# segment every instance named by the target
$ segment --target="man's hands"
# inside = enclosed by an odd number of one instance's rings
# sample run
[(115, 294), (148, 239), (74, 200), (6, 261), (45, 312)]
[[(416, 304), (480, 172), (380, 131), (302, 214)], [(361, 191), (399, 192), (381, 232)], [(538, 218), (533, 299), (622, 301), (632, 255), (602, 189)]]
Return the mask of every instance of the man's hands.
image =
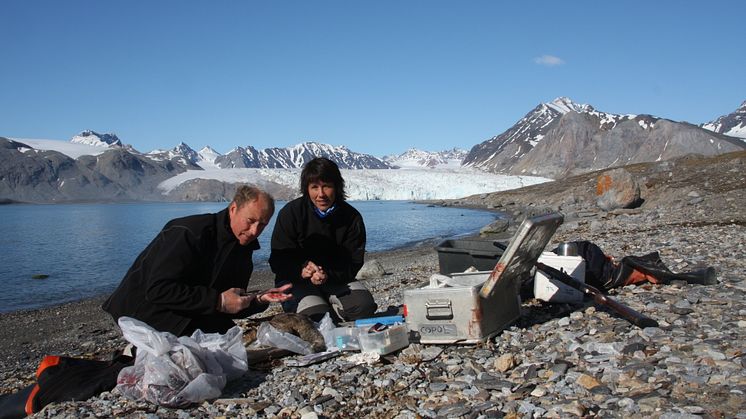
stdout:
[(292, 284), (286, 284), (280, 287), (273, 288), (263, 291), (257, 294), (257, 300), (264, 303), (277, 302), (283, 302), (288, 300), (292, 298), (292, 294), (285, 293), (291, 288), (292, 288)]
[(259, 303), (282, 302), (292, 299), (292, 294), (286, 293), (292, 286), (292, 284), (287, 284), (277, 288), (273, 288), (257, 293), (246, 294), (244, 289), (238, 288), (232, 288), (225, 291), (220, 295), (220, 304), (218, 311), (225, 313), (234, 314), (249, 307), (251, 303), (255, 298)]
[(304, 279), (308, 279), (315, 285), (319, 285), (323, 284), (327, 281), (328, 277), (326, 273), (321, 266), (317, 265), (313, 261), (308, 261), (301, 271), (301, 275)]

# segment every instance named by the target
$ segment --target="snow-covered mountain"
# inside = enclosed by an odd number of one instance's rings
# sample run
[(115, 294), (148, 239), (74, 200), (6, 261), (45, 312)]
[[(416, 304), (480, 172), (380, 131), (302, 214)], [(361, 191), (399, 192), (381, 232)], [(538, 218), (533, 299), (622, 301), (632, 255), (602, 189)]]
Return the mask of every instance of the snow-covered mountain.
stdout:
[[(224, 156), (208, 146), (197, 152), (184, 142), (171, 149), (141, 153), (128, 146), (110, 148), (87, 144), (48, 140), (35, 140), (30, 144), (0, 139), (0, 151), (4, 152), (2, 159), (9, 173), (16, 173), (20, 167), (38, 166), (18, 182), (2, 182), (16, 176), (3, 176), (0, 167), (0, 197), (27, 202), (62, 202), (79, 200), (136, 200), (213, 201), (230, 200), (235, 192), (235, 183), (252, 183), (270, 192), (278, 199), (290, 199), (299, 195), (298, 184), (301, 168), (310, 159), (319, 155), (335, 160), (343, 171), (349, 196), (352, 200), (371, 200), (446, 199), (519, 187), (545, 181), (541, 178), (501, 175), (459, 166), (460, 158), (465, 152), (457, 149), (439, 153), (429, 153), (410, 150), (399, 160), (418, 162), (437, 161), (436, 167), (409, 167), (405, 170), (375, 170), (379, 168), (392, 168), (389, 164), (371, 156), (352, 152), (348, 148), (315, 143), (305, 143), (286, 148), (270, 148), (259, 151), (252, 147), (238, 148)], [(244, 167), (221, 168), (221, 161)], [(59, 163), (50, 169), (50, 159)], [(39, 144), (44, 149), (36, 149), (32, 144)]]
[(463, 161), (463, 165), (489, 170), (501, 171), (511, 167), (517, 163), (543, 139), (561, 117), (570, 112), (582, 113), (596, 118), (600, 129), (609, 130), (620, 122), (634, 118), (634, 115), (619, 115), (596, 111), (592, 106), (585, 104), (578, 104), (566, 97), (560, 97), (548, 103), (542, 103), (528, 113), (508, 130), (496, 136), (473, 147), (465, 157)]
[[(155, 187), (162, 181), (190, 168), (171, 162), (157, 162), (138, 153), (133, 153), (125, 147), (105, 147), (86, 144), (47, 140), (15, 141), (0, 137), (0, 198), (10, 201), (41, 203), (84, 201), (108, 201), (163, 200), (163, 195)], [(34, 148), (38, 144), (45, 148), (41, 149)], [(63, 153), (70, 153), (73, 157)]]
[(262, 150), (258, 150), (251, 146), (235, 148), (226, 154), (215, 158), (214, 164), (222, 169), (231, 168), (299, 168), (315, 157), (325, 157), (336, 162), (341, 169), (392, 169), (389, 164), (373, 156), (354, 152), (343, 146), (335, 146), (313, 142), (307, 142), (284, 148), (266, 148)]
[(209, 146), (205, 146), (198, 152), (183, 142), (168, 150), (158, 149), (145, 153), (140, 152), (128, 144), (122, 145), (121, 141), (113, 134), (99, 134), (92, 131), (84, 131), (69, 142), (57, 140), (26, 139), (14, 138), (14, 140), (27, 144), (32, 148), (39, 151), (57, 151), (72, 158), (77, 158), (83, 155), (98, 155), (113, 147), (124, 149), (135, 155), (140, 155), (159, 162), (170, 161), (187, 167), (198, 166), (204, 169), (215, 168), (299, 168), (315, 157), (326, 157), (336, 162), (341, 169), (393, 169), (391, 165), (377, 157), (352, 151), (344, 146), (335, 146), (313, 142), (307, 142), (284, 148), (275, 147), (258, 150), (251, 146), (235, 148), (224, 155), (219, 153)]
[(473, 147), (468, 153), (458, 149), (440, 152), (428, 152), (414, 149), (382, 159), (351, 151), (347, 147), (307, 142), (284, 148), (276, 147), (259, 150), (251, 146), (238, 147), (223, 155), (208, 146), (197, 152), (183, 142), (171, 149), (142, 153), (122, 143), (116, 135), (84, 131), (69, 141), (9, 139), (1, 138), (0, 198), (30, 202), (59, 202), (81, 200), (222, 200), (231, 198), (237, 182), (251, 182), (263, 187), (280, 199), (296, 196), (300, 167), (316, 156), (331, 158), (344, 170), (351, 199), (434, 199), (453, 198), (523, 186), (553, 178), (635, 163), (669, 159), (688, 154), (713, 155), (746, 149), (746, 141), (720, 133), (739, 135), (743, 132), (746, 101), (737, 111), (702, 126), (673, 121), (649, 115), (618, 115), (597, 111), (591, 106), (562, 97), (536, 107), (507, 131)]
[(184, 142), (180, 142), (177, 146), (169, 150), (154, 150), (144, 155), (156, 161), (165, 161), (167, 160), (180, 163), (185, 166), (198, 166), (200, 159), (199, 154)]
[(401, 154), (384, 156), (382, 159), (394, 167), (401, 168), (455, 168), (461, 166), (463, 159), (467, 154), (466, 150), (455, 148), (449, 150), (437, 152), (431, 152), (420, 150), (415, 148), (411, 148)]
[(219, 168), (215, 165), (215, 161), (221, 154), (208, 145), (199, 150), (198, 155), (198, 159), (196, 163), (201, 167), (205, 169), (212, 168)]
[(74, 143), (100, 147), (108, 147), (113, 146), (122, 147), (122, 143), (116, 135), (112, 133), (101, 134), (91, 130), (85, 130), (73, 137), (69, 142)]
[(520, 175), (531, 175), (557, 178), (616, 166), (670, 159), (688, 154), (713, 155), (742, 150), (746, 147), (743, 142), (735, 138), (712, 132), (688, 123), (673, 121), (649, 115), (619, 115), (597, 111), (589, 105), (576, 104), (569, 99), (561, 97), (549, 103), (540, 104), (505, 132), (474, 146), (464, 160), (464, 165), (498, 173)]
[(746, 140), (746, 100), (735, 111), (729, 114), (721, 116), (715, 120), (701, 125), (702, 128), (718, 133), (724, 134), (730, 136), (740, 138)]

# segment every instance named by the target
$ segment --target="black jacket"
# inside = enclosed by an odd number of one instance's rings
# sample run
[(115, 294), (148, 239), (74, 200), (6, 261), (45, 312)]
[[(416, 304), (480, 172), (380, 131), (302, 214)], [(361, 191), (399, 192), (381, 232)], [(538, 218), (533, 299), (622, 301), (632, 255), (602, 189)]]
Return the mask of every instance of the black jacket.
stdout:
[(148, 246), (142, 251), (128, 271), (118, 287), (102, 306), (116, 320), (122, 316), (133, 317), (146, 323), (157, 330), (170, 332), (178, 336), (191, 334), (197, 327), (204, 332), (224, 332), (235, 325), (231, 318), (243, 317), (266, 309), (267, 305), (255, 302), (245, 310), (234, 315), (217, 312), (220, 295), (223, 291), (233, 287), (246, 288), (253, 270), (252, 253), (260, 247), (257, 240), (241, 247), (230, 228), (228, 209), (216, 213), (190, 216), (169, 221)]
[(322, 219), (315, 214), (313, 203), (305, 196), (291, 201), (279, 211), (273, 231), (271, 243), (270, 265), (276, 276), (275, 281), (277, 285), (301, 280), (301, 271), (306, 261), (310, 260), (323, 267), (329, 277), (329, 283), (347, 283), (355, 281), (355, 277), (363, 265), (366, 240), (366, 232), (362, 217), (356, 209), (344, 201), (337, 202), (333, 213)]

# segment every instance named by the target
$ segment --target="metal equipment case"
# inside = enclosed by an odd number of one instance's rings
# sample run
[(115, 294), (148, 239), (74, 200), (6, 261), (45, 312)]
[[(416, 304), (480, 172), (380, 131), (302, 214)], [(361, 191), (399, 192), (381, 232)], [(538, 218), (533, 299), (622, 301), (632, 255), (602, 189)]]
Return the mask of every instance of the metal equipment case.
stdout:
[(519, 292), (512, 283), (502, 282), (492, 297), (485, 299), (479, 295), (480, 289), (490, 274), (490, 271), (450, 276), (457, 281), (450, 281), (447, 286), (440, 288), (426, 287), (403, 291), (406, 310), (406, 322), (410, 330), (410, 340), (438, 344), (453, 343), (476, 343), (497, 333), (516, 321), (520, 315), (520, 301)]
[(520, 281), (527, 277), (538, 258), (563, 219), (561, 214), (554, 213), (524, 220), (511, 240), (492, 271), (467, 274), (451, 274), (449, 279), (441, 286), (434, 287), (430, 285), (403, 291), (407, 325), (410, 331), (410, 339), (422, 343), (444, 344), (453, 343), (477, 343), (498, 333), (520, 318)]

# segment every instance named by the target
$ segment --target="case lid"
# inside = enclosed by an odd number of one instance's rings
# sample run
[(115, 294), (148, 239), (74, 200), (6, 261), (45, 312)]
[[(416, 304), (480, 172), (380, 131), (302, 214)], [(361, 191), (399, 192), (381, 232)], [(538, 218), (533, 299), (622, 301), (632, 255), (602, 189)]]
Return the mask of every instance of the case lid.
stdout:
[(529, 273), (553, 235), (565, 219), (561, 213), (552, 213), (544, 215), (528, 218), (523, 221), (505, 249), (502, 255), (480, 290), (480, 297), (489, 298), (495, 290), (497, 283), (504, 281), (514, 283), (515, 287), (508, 287), (508, 289), (519, 289), (518, 284), (521, 279)]

